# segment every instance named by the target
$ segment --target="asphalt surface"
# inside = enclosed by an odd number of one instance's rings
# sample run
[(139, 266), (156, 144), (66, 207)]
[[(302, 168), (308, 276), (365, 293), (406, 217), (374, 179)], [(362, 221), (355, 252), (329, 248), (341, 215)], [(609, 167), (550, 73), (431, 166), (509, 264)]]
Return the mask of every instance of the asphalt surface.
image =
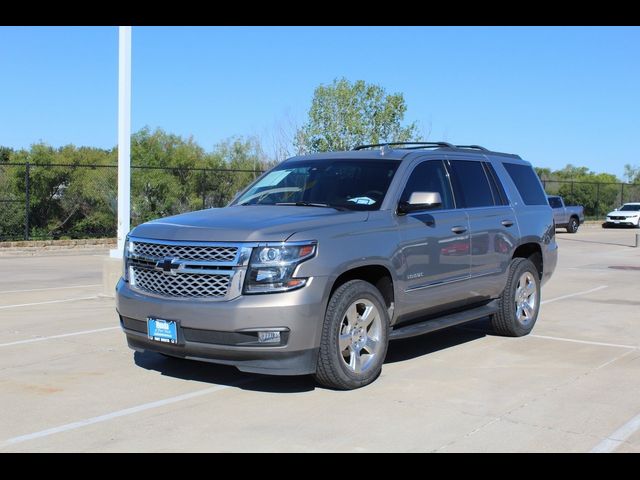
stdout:
[(272, 377), (241, 373), (232, 367), (165, 358), (154, 353), (139, 354), (129, 350), (119, 328), (113, 299), (100, 296), (103, 253), (0, 258), (0, 451), (43, 452), (56, 451), (319, 451), (352, 452), (387, 451), (430, 452), (536, 451), (584, 452), (595, 451), (640, 452), (640, 248), (632, 248), (637, 230), (584, 227), (575, 236), (558, 231), (560, 253), (558, 269), (541, 294), (544, 302), (536, 327), (530, 336), (516, 339), (495, 336), (486, 320), (412, 339), (392, 343), (381, 377), (372, 386), (344, 393), (316, 387), (311, 377)]

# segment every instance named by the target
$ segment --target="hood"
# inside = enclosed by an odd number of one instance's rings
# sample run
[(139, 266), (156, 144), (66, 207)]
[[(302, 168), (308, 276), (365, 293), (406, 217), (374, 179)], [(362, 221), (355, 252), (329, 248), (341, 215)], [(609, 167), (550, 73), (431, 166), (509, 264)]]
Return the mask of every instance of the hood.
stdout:
[(630, 217), (634, 217), (640, 215), (640, 211), (623, 211), (617, 210), (619, 211), (612, 211), (607, 214), (607, 216), (611, 216)]
[(283, 241), (298, 231), (345, 223), (364, 222), (368, 217), (368, 211), (337, 211), (331, 208), (286, 206), (232, 206), (234, 207), (216, 208), (197, 211), (164, 218), (144, 223), (132, 229), (131, 235), (144, 238), (164, 240), (238, 242), (246, 241)]

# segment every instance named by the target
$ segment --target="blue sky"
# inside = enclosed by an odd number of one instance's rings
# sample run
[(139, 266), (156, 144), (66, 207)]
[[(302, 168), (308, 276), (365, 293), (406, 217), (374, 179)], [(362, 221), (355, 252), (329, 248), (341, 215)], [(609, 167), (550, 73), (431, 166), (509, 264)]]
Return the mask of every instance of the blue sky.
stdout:
[[(133, 61), (132, 128), (136, 130), (146, 125), (186, 136), (191, 135), (206, 149), (232, 135), (262, 135), (268, 154), (277, 125), (303, 124), (315, 87), (339, 77), (381, 84), (388, 92), (403, 92), (408, 106), (406, 120), (417, 120), (430, 140), (444, 140), (456, 143), (477, 143), (493, 149), (518, 153), (537, 166), (560, 168), (569, 163), (622, 176), (624, 163), (640, 164), (637, 143), (640, 137), (640, 28), (525, 27), (394, 27), (133, 27)], [(56, 147), (70, 143), (110, 148), (117, 143), (117, 27), (0, 27), (0, 144), (17, 148), (42, 140)]]

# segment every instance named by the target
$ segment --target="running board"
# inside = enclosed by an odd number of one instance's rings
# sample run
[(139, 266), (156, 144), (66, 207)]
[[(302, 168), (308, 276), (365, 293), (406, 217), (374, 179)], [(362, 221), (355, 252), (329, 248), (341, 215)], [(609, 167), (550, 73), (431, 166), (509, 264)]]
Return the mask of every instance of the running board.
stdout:
[(428, 320), (399, 327), (391, 331), (389, 338), (391, 340), (413, 337), (438, 330), (472, 321), (494, 314), (498, 311), (497, 301), (492, 301), (486, 305)]

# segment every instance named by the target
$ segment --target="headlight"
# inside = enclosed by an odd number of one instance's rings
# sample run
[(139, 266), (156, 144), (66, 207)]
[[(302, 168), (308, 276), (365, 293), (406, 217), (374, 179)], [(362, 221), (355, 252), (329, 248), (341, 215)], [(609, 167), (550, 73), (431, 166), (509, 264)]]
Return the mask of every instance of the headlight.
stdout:
[(315, 241), (296, 244), (284, 244), (254, 248), (247, 273), (244, 288), (245, 294), (279, 292), (291, 290), (302, 287), (307, 283), (308, 278), (293, 278), (294, 271), (299, 264), (313, 257), (317, 251)]
[(123, 274), (124, 280), (128, 282), (129, 280), (129, 269), (128, 260), (129, 256), (133, 251), (134, 244), (130, 240), (127, 234), (124, 245), (123, 258), (124, 265)]

